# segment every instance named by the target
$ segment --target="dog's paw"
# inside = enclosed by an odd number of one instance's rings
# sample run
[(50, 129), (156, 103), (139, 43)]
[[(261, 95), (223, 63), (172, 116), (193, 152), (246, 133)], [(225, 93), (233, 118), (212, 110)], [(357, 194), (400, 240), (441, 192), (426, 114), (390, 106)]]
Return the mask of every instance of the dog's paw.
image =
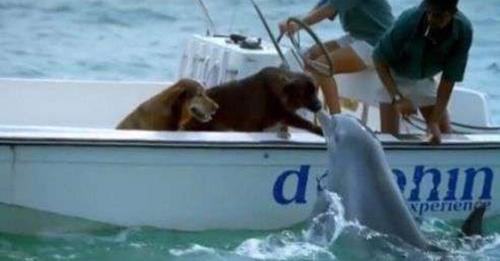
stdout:
[(316, 125), (313, 132), (318, 135), (320, 136), (324, 136), (323, 132), (321, 128), (317, 126)]
[(288, 128), (280, 128), (278, 132), (277, 131), (277, 136), (282, 139), (287, 140), (289, 140), (291, 137), (291, 135), (289, 131), (288, 132)]

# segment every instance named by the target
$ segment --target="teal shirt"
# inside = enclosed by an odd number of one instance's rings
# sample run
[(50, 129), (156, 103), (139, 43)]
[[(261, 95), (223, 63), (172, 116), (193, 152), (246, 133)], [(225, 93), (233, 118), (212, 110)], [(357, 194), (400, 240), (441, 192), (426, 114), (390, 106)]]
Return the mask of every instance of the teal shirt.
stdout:
[(384, 33), (390, 28), (394, 20), (394, 17), (390, 6), (386, 0), (324, 0), (319, 2), (319, 5), (328, 3), (336, 10), (343, 28), (346, 32), (350, 34), (353, 38), (363, 40), (374, 46), (375, 46)]
[(422, 79), (432, 77), (442, 71), (442, 78), (455, 82), (462, 81), (467, 63), (468, 55), (473, 36), (473, 30), (470, 22), (463, 13), (457, 12), (453, 19), (449, 33), (449, 36), (435, 44), (430, 43), (424, 35), (422, 28), (422, 24), (425, 18), (425, 8), (420, 6), (404, 11), (389, 31), (387, 31), (374, 50), (373, 57), (375, 61), (379, 61), (386, 62), (397, 75), (407, 78), (414, 79)]

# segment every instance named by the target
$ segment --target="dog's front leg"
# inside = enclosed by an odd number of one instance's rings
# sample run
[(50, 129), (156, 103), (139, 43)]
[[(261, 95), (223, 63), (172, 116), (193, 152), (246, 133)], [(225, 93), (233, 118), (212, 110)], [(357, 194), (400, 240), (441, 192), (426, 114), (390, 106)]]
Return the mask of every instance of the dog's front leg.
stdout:
[(290, 139), (291, 135), (290, 133), (287, 125), (281, 122), (279, 122), (278, 125), (278, 130), (277, 135), (279, 138), (287, 140)]
[(307, 130), (313, 133), (323, 136), (323, 133), (321, 128), (304, 119), (296, 114), (291, 112), (290, 112), (286, 114), (284, 121), (287, 125)]
[(179, 123), (179, 125), (178, 130), (183, 131), (198, 131), (202, 130), (202, 124), (196, 120), (194, 119), (189, 119), (189, 120), (182, 122)]

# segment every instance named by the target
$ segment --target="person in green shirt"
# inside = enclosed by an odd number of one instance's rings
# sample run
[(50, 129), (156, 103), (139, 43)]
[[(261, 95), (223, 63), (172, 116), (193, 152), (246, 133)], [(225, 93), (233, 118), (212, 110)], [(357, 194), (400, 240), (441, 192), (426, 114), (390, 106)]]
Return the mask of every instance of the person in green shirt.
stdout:
[[(426, 121), (430, 142), (436, 144), (441, 143), (441, 133), (451, 133), (449, 118), (446, 108), (455, 83), (462, 81), (466, 66), (473, 35), (472, 25), (465, 15), (457, 9), (458, 0), (423, 0), (421, 5), (404, 11), (397, 20), (392, 28), (384, 35), (375, 48), (373, 57), (378, 75), (392, 100), (391, 104), (387, 103), (381, 103), (381, 131), (397, 134), (399, 130), (399, 115), (407, 116), (416, 112), (417, 107)], [(439, 85), (437, 87), (433, 77), (441, 73)]]
[[(328, 18), (332, 20), (338, 16), (341, 24), (347, 35), (335, 40), (326, 42), (325, 45), (333, 62), (334, 73), (346, 73), (357, 72), (365, 69), (370, 66), (373, 66), (372, 55), (373, 48), (385, 32), (393, 23), (394, 17), (390, 6), (386, 0), (321, 0), (306, 16), (301, 19), (306, 25), (313, 25)], [(325, 97), (325, 101), (331, 113), (337, 113), (341, 111), (336, 83), (333, 77), (328, 77), (317, 73), (313, 70), (309, 70), (321, 88)], [(317, 46), (313, 46), (306, 54), (306, 66), (308, 61), (313, 60), (325, 63), (326, 59)], [(297, 24), (288, 24), (285, 20), (278, 25), (281, 33), (294, 34), (298, 29)]]

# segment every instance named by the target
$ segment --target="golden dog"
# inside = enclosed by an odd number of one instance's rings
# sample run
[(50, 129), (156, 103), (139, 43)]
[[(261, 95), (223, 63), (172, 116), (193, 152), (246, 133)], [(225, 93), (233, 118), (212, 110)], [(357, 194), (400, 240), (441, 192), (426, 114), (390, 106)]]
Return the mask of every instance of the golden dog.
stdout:
[(193, 119), (200, 122), (206, 122), (210, 121), (217, 110), (218, 106), (213, 100), (206, 95), (203, 87), (198, 82), (187, 79), (180, 79), (177, 83), (156, 95), (143, 103), (118, 124), (117, 129), (154, 130), (178, 130), (183, 129), (184, 124)]

